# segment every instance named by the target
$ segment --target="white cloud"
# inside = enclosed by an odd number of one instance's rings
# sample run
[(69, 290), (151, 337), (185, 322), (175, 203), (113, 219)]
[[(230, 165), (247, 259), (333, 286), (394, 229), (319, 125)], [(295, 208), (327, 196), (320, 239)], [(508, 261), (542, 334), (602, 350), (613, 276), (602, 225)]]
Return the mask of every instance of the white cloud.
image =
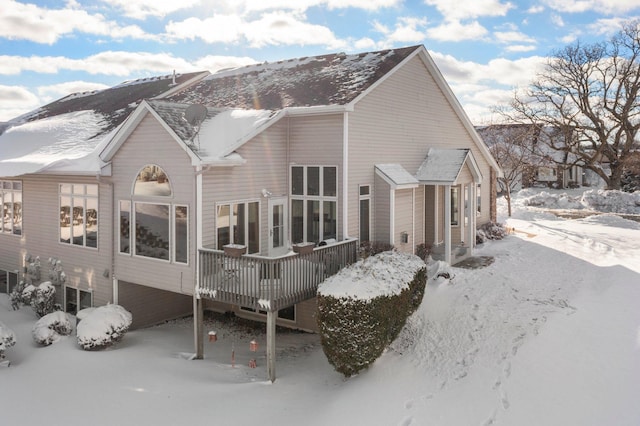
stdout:
[(427, 23), (426, 18), (404, 17), (399, 17), (393, 30), (379, 22), (374, 22), (374, 29), (382, 33), (385, 37), (385, 41), (389, 43), (413, 43), (423, 41), (427, 32), (424, 29)]
[(163, 17), (170, 14), (184, 9), (188, 9), (200, 3), (202, 0), (114, 0), (102, 0), (102, 2), (112, 7), (114, 6), (121, 9), (126, 16), (137, 19), (145, 19), (149, 16)]
[(40, 99), (34, 94), (26, 88), (17, 86), (8, 86), (0, 85), (0, 122), (7, 121), (20, 115), (30, 110), (37, 108), (40, 104)]
[(576, 13), (580, 13), (589, 11), (593, 11), (609, 15), (626, 13), (640, 9), (640, 4), (634, 0), (544, 0), (544, 3), (552, 9), (563, 12)]
[(518, 53), (527, 52), (535, 50), (538, 47), (534, 45), (513, 45), (505, 47), (505, 51), (512, 53)]
[(329, 9), (340, 9), (353, 8), (374, 11), (400, 5), (403, 0), (246, 0), (242, 1), (230, 0), (227, 3), (230, 9), (234, 4), (236, 10), (242, 13), (247, 13), (259, 11), (276, 10), (289, 10), (303, 12), (314, 6), (325, 6)]
[(38, 43), (53, 44), (61, 37), (77, 32), (103, 36), (110, 36), (114, 38), (128, 38), (149, 39), (154, 37), (144, 32), (140, 27), (134, 25), (122, 26), (107, 20), (102, 14), (91, 14), (77, 8), (75, 3), (71, 2), (63, 9), (48, 9), (39, 7), (33, 4), (27, 4), (19, 3), (13, 0), (3, 0), (3, 9), (0, 15), (0, 37), (19, 40), (26, 40)]
[(494, 33), (496, 40), (500, 43), (505, 44), (517, 42), (520, 43), (535, 43), (536, 41), (535, 39), (523, 33), (516, 31), (507, 31), (501, 32), (499, 31)]
[(438, 26), (427, 30), (427, 34), (430, 38), (441, 41), (460, 41), (484, 38), (488, 33), (487, 29), (485, 28), (476, 21), (474, 21), (468, 24), (463, 24), (459, 21), (450, 21)]
[(37, 88), (38, 95), (47, 102), (66, 96), (73, 93), (84, 92), (88, 91), (101, 90), (108, 88), (109, 86), (104, 84), (84, 81), (71, 81), (45, 86), (41, 86)]
[(240, 39), (241, 33), (241, 29), (243, 24), (238, 16), (234, 15), (215, 15), (209, 18), (203, 19), (192, 17), (180, 22), (169, 22), (166, 27), (166, 31), (168, 36), (173, 39), (186, 39), (193, 40), (198, 38), (208, 43), (222, 42), (223, 43), (235, 43)]
[(259, 48), (268, 45), (324, 45), (335, 48), (344, 44), (338, 41), (332, 31), (327, 27), (307, 22), (304, 14), (290, 13), (279, 11), (264, 14), (260, 19), (250, 22), (246, 22), (243, 26), (243, 35), (248, 41), (251, 47)]
[(185, 60), (169, 54), (156, 54), (141, 52), (107, 51), (79, 59), (72, 59), (64, 57), (42, 56), (21, 57), (17, 56), (0, 56), (0, 75), (14, 75), (24, 71), (31, 71), (46, 74), (55, 74), (62, 70), (82, 71), (92, 74), (128, 76), (134, 73), (146, 72), (161, 73), (168, 73), (175, 69), (184, 72), (195, 70), (194, 66)]
[(559, 27), (564, 27), (565, 25), (563, 18), (560, 15), (556, 14), (552, 14), (551, 16), (551, 20), (553, 24)]
[(433, 6), (444, 16), (445, 20), (451, 21), (489, 16), (505, 16), (510, 9), (514, 8), (513, 4), (509, 2), (504, 3), (499, 0), (475, 0), (471, 1), (465, 0), (424, 0), (425, 4)]
[(195, 61), (195, 65), (198, 69), (207, 70), (213, 73), (223, 69), (236, 68), (257, 63), (258, 61), (248, 57), (219, 56), (215, 55), (209, 55), (202, 57)]
[(531, 6), (528, 10), (527, 8), (527, 13), (532, 14), (536, 14), (541, 13), (545, 10), (544, 6), (540, 5), (533, 5), (535, 6)]

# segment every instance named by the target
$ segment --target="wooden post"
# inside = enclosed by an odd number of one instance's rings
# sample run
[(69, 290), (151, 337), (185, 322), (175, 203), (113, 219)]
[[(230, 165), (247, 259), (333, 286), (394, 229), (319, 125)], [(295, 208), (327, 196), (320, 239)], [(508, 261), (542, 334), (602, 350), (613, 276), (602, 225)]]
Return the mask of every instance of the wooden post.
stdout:
[(204, 348), (203, 325), (203, 300), (195, 295), (194, 294), (193, 301), (194, 334), (195, 354), (195, 359), (203, 359), (204, 355)]
[(273, 384), (276, 378), (275, 373), (275, 353), (276, 325), (277, 311), (267, 311), (267, 346), (266, 350), (267, 362), (267, 369), (269, 378)]

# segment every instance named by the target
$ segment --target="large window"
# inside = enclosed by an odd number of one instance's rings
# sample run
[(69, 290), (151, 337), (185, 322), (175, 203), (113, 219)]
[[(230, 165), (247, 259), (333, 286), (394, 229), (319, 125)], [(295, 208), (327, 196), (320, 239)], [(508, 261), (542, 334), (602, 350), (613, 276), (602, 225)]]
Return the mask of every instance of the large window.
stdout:
[(0, 293), (5, 293), (10, 294), (18, 284), (18, 276), (17, 272), (12, 272), (0, 270)]
[(370, 206), (371, 198), (371, 194), (370, 185), (361, 185), (359, 188), (359, 239), (361, 243), (366, 241), (370, 241), (370, 220), (371, 210)]
[(18, 235), (22, 234), (22, 181), (7, 181), (0, 180), (0, 203), (2, 206), (2, 223), (0, 226), (0, 233)]
[(98, 185), (94, 184), (59, 184), (60, 213), (60, 243), (93, 248), (97, 248), (98, 242)]
[(171, 200), (172, 191), (169, 179), (163, 169), (156, 165), (147, 165), (138, 174), (134, 183), (132, 200), (119, 200), (119, 249), (120, 253), (156, 259), (170, 262), (187, 264), (189, 260), (189, 210), (187, 205), (173, 204)]
[(216, 219), (217, 245), (218, 249), (222, 249), (224, 245), (231, 244), (243, 245), (247, 247), (247, 253), (257, 253), (260, 251), (259, 240), (259, 201), (247, 201), (245, 202), (234, 202), (217, 204), (216, 209)]
[(333, 166), (291, 166), (291, 217), (292, 243), (311, 242), (317, 243), (323, 240), (337, 238), (337, 168)]

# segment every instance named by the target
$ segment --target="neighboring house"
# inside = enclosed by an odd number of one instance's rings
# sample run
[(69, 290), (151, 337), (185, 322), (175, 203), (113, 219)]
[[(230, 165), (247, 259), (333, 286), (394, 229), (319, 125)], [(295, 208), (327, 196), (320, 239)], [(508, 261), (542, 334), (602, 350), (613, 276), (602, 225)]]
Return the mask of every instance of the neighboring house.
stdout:
[[(528, 124), (505, 124), (501, 125), (478, 126), (476, 130), (492, 152), (501, 152), (512, 158), (498, 159), (506, 174), (513, 176), (511, 191), (536, 186), (545, 186), (559, 188), (566, 188), (584, 185), (583, 168), (576, 164), (576, 156), (561, 149), (566, 146), (565, 136), (557, 128)], [(499, 191), (504, 190), (499, 184)]]
[[(74, 163), (69, 163), (67, 176), (50, 176), (39, 172), (29, 177), (38, 193), (53, 191), (65, 206), (98, 201), (100, 255), (70, 271), (70, 278), (85, 286), (88, 280), (99, 281), (100, 302), (116, 301), (132, 312), (136, 327), (151, 324), (194, 308), (197, 356), (203, 356), (202, 315), (207, 308), (267, 321), (269, 374), (274, 379), (274, 333), (276, 324), (307, 330), (316, 330), (315, 296), (319, 282), (356, 260), (358, 242), (370, 240), (393, 244), (399, 251), (414, 252), (419, 244), (432, 245), (435, 255), (453, 264), (473, 253), (476, 226), (495, 219), (495, 178), (501, 172), (423, 45), (352, 55), (334, 54), (256, 65), (215, 73), (169, 96), (142, 101), (114, 135), (91, 151), (92, 176), (70, 179)], [(45, 237), (68, 251), (55, 253), (68, 265), (67, 257), (81, 256), (85, 249), (50, 230)], [(27, 180), (10, 178), (10, 182), (22, 182), (25, 214), (29, 208)], [(43, 219), (57, 203), (50, 194), (46, 206), (37, 204)], [(23, 238), (14, 238), (16, 245), (28, 246), (28, 224), (25, 216)], [(22, 248), (3, 254), (3, 258), (15, 257), (15, 252), (36, 251)], [(85, 235), (84, 246), (93, 240)]]

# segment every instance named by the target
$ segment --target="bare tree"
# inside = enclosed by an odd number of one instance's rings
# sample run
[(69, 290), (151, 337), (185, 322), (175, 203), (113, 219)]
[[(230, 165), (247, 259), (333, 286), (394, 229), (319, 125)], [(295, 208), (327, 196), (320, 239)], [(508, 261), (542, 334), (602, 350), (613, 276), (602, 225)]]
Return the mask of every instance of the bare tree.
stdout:
[(512, 124), (514, 125), (492, 125), (476, 129), (488, 146), (491, 153), (503, 172), (503, 176), (497, 180), (500, 192), (504, 193), (508, 209), (508, 216), (511, 216), (511, 192), (517, 188), (531, 171), (537, 167), (544, 164), (545, 160), (538, 152), (536, 148), (537, 142), (540, 132), (540, 127), (536, 125)]
[(624, 163), (631, 152), (640, 126), (640, 112), (638, 96), (640, 89), (640, 23), (636, 21), (625, 25), (621, 31), (607, 42), (585, 45), (578, 43), (565, 47), (548, 58), (543, 70), (524, 92), (516, 93), (510, 109), (501, 111), (511, 120), (521, 123), (530, 123), (553, 127), (564, 133), (564, 138), (549, 139), (546, 143), (552, 148), (570, 154), (573, 164), (577, 164), (598, 174), (605, 182), (608, 189), (620, 189)]

